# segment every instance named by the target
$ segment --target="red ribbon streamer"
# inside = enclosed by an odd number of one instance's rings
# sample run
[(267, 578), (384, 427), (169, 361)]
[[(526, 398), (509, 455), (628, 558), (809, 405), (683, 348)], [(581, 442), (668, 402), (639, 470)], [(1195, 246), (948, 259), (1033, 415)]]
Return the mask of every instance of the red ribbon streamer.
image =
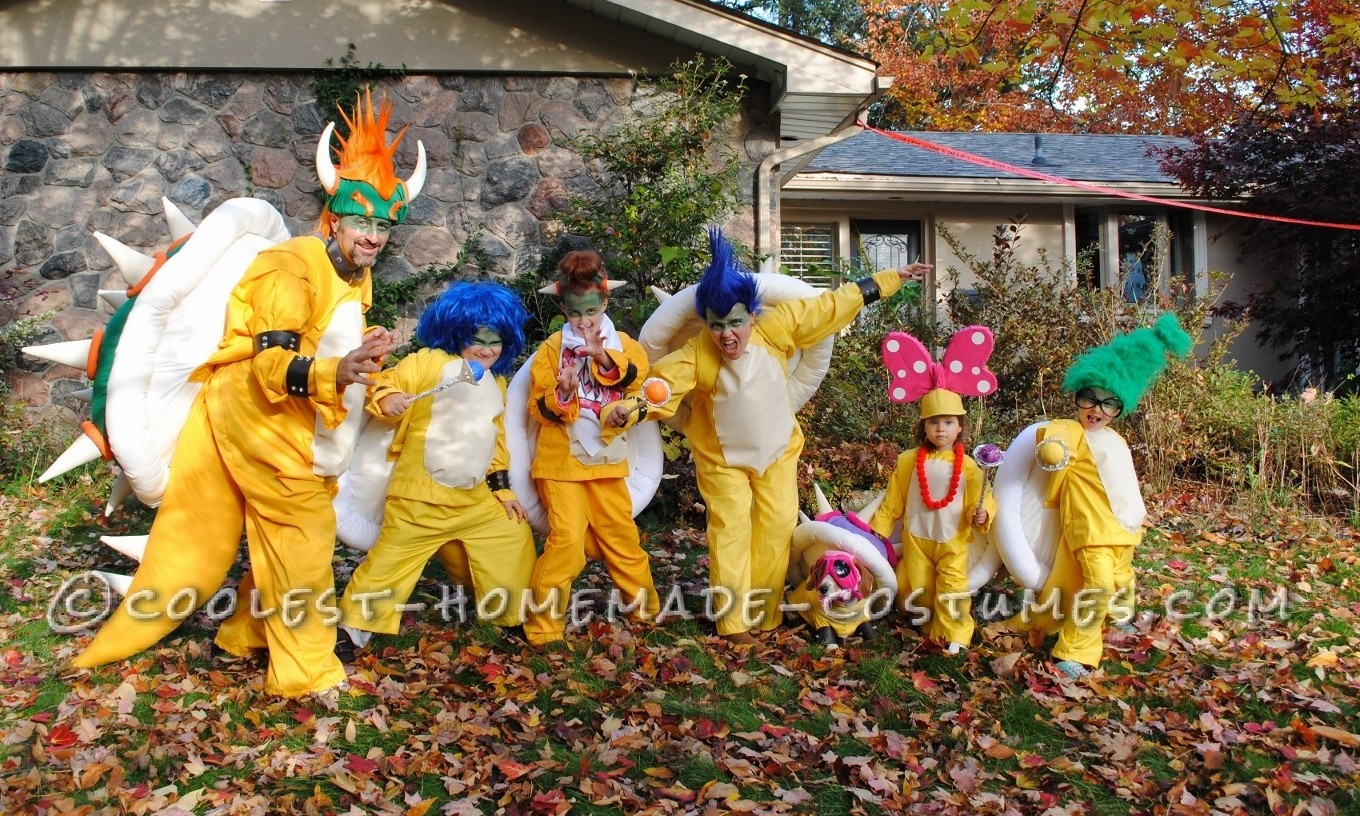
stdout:
[(859, 122), (862, 129), (917, 147), (928, 150), (966, 162), (1037, 180), (1086, 190), (1110, 196), (1140, 201), (1165, 206), (1183, 208), (1224, 215), (1299, 225), (1360, 231), (1360, 224), (1349, 224), (1317, 221), (1227, 209), (1189, 202), (1162, 199), (1044, 173), (937, 144), (902, 133), (881, 130)]

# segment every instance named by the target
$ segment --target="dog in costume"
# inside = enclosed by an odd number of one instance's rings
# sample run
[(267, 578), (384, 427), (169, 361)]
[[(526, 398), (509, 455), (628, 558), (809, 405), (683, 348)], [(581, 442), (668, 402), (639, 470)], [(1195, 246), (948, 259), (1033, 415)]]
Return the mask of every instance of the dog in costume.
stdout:
[(345, 637), (356, 647), (366, 646), (372, 633), (398, 633), (402, 610), (430, 557), (437, 554), (453, 582), (472, 590), (478, 615), (504, 627), (521, 624), (526, 592), (535, 558), (532, 534), (523, 510), (508, 483), (509, 456), (504, 426), (506, 379), (524, 345), (523, 326), (529, 316), (516, 294), (497, 283), (455, 282), (422, 313), (416, 332), (424, 347), (376, 376), (366, 408), (378, 421), (397, 424), (388, 457), (396, 460), (387, 486), (385, 510), (377, 541), (354, 573), (339, 603)]
[(965, 410), (961, 396), (983, 397), (995, 392), (996, 378), (985, 366), (994, 344), (992, 332), (984, 326), (969, 326), (955, 333), (938, 364), (918, 339), (901, 331), (889, 333), (882, 344), (883, 358), (891, 376), (889, 399), (899, 403), (921, 400), (915, 439), (919, 446), (900, 454), (883, 500), (869, 522), (874, 532), (886, 537), (901, 529), (902, 557), (897, 567), (899, 608), (928, 615), (924, 634), (943, 643), (952, 655), (966, 650), (974, 631), (968, 578), (969, 548), (975, 530), (986, 531), (996, 510), (992, 499), (983, 500), (983, 473), (974, 460), (964, 452)]
[[(547, 512), (549, 533), (530, 580), (535, 603), (525, 622), (526, 638), (535, 645), (563, 639), (572, 583), (585, 567), (587, 556), (602, 560), (628, 608), (636, 606), (635, 618), (653, 620), (660, 609), (649, 561), (632, 517), (633, 501), (628, 485), (627, 439), (616, 432), (635, 423), (647, 405), (613, 418), (612, 409), (622, 400), (640, 401), (648, 366), (645, 350), (631, 337), (615, 328), (607, 313), (609, 293), (624, 282), (608, 280), (600, 255), (592, 250), (577, 250), (567, 253), (558, 264), (558, 280), (539, 291), (560, 296), (566, 321), (562, 329), (546, 339), (533, 357), (528, 412), (540, 424), (531, 474)], [(613, 423), (613, 430), (602, 427), (602, 420)]]
[(856, 513), (833, 510), (818, 484), (813, 484), (819, 512), (812, 520), (803, 515), (792, 536), (789, 573), (790, 587), (786, 594), (786, 605), (812, 627), (814, 639), (829, 649), (838, 648), (844, 638), (854, 635), (868, 639), (875, 635), (874, 620), (889, 611), (897, 591), (895, 567), (898, 562), (898, 550), (893, 544), (877, 534)]
[(396, 342), (386, 328), (365, 328), (364, 313), (371, 302), (370, 268), (424, 184), (424, 150), (409, 181), (397, 178), (392, 158), (402, 137), (385, 141), (391, 106), (384, 101), (378, 111), (366, 95), (345, 118), (351, 133), (340, 140), (338, 167), (331, 159), (332, 124), (324, 131), (317, 150), (317, 173), (327, 197), (317, 235), (292, 238), (259, 253), (231, 292), (224, 335), (215, 352), (189, 375), (200, 387), (174, 449), (171, 474), (139, 567), (125, 599), (73, 666), (90, 667), (121, 659), (152, 645), (175, 628), (189, 606), (202, 605), (218, 590), (236, 556), (242, 527), (246, 530), (251, 568), (239, 588), (236, 610), (217, 633), (217, 646), (239, 656), (264, 648), (270, 653), (264, 689), (273, 694), (296, 696), (333, 687), (345, 679), (344, 668), (333, 654), (335, 639), (331, 562), (335, 541), (335, 516), (330, 503), (336, 477), (347, 467), (362, 415), (365, 389)]
[[(1038, 591), (1037, 605), (1011, 618), (1013, 627), (1059, 632), (1053, 652), (1057, 669), (1073, 679), (1083, 677), (1101, 661), (1105, 620), (1126, 624), (1133, 619), (1134, 581), (1132, 562), (1135, 546), (1140, 542), (1146, 511), (1129, 447), (1121, 435), (1110, 426), (1113, 421), (1133, 411), (1167, 365), (1168, 355), (1186, 357), (1194, 345), (1173, 314), (1165, 313), (1150, 327), (1137, 329), (1082, 354), (1067, 371), (1062, 388), (1074, 397), (1075, 418), (1036, 423), (1017, 436), (997, 477), (999, 521), (994, 532), (1008, 568), (1021, 584)], [(1056, 615), (1038, 610), (1057, 609)]]
[(738, 644), (755, 642), (749, 630), (777, 628), (789, 559), (790, 540), (797, 521), (796, 464), (804, 442), (790, 400), (789, 360), (848, 325), (865, 305), (895, 293), (905, 280), (919, 280), (931, 266), (924, 264), (883, 272), (814, 297), (791, 300), (764, 308), (757, 277), (737, 260), (733, 248), (717, 228), (710, 231), (712, 259), (694, 292), (694, 309), (706, 328), (678, 349), (653, 363), (652, 376), (667, 383), (671, 398), (649, 411), (647, 421), (674, 418), (683, 406), (689, 410), (680, 427), (691, 443), (699, 489), (707, 506), (711, 601), (718, 634)]

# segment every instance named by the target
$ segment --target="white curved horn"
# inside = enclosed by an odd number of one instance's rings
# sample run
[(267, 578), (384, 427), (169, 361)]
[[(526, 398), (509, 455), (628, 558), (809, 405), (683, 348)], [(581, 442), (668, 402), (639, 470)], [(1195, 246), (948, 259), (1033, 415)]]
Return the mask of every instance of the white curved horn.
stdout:
[(426, 179), (426, 152), (422, 142), (418, 141), (418, 156), (416, 165), (409, 179), (405, 181), (407, 192), (407, 206), (422, 192)]
[(155, 263), (155, 259), (130, 247), (103, 233), (96, 231), (93, 235), (113, 260), (129, 287), (134, 286), (151, 270)]
[(94, 571), (94, 574), (107, 583), (110, 588), (121, 595), (125, 597), (127, 594), (132, 582), (132, 577), (124, 575), (102, 571)]
[(101, 536), (100, 541), (115, 550), (139, 562), (142, 562), (149, 535), (140, 535), (138, 536)]
[(195, 225), (185, 216), (181, 210), (166, 197), (162, 197), (162, 204), (172, 242), (176, 241), (185, 236), (195, 231)]
[(651, 286), (650, 291), (659, 303), (666, 302), (672, 295), (656, 286)]
[(129, 300), (125, 290), (106, 290), (100, 289), (98, 292), (99, 297), (112, 308), (116, 310)]
[(104, 509), (105, 518), (110, 517), (133, 492), (131, 482), (125, 473), (119, 473), (111, 489), (109, 498)]
[(331, 137), (335, 126), (332, 122), (327, 124), (319, 140), (316, 151), (316, 171), (323, 190), (329, 195), (334, 194), (338, 187), (338, 174), (331, 157), (330, 151)]
[(832, 507), (821, 489), (819, 484), (814, 481), (813, 486), (817, 504), (817, 516), (834, 511)]
[(23, 352), (32, 356), (58, 363), (82, 370), (86, 369), (93, 339), (60, 342), (38, 346), (27, 346), (22, 348)]
[(44, 483), (73, 469), (101, 458), (103, 454), (96, 443), (86, 435), (82, 434), (63, 452), (39, 478), (39, 483)]

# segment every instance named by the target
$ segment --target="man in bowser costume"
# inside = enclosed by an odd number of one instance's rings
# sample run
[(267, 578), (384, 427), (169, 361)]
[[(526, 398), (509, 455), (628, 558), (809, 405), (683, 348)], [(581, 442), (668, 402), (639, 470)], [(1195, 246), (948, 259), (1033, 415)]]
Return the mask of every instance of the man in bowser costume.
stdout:
[(218, 590), (234, 560), (244, 525), (251, 568), (239, 587), (235, 610), (216, 635), (217, 647), (238, 657), (267, 648), (269, 660), (264, 687), (268, 693), (291, 697), (333, 688), (345, 680), (345, 669), (334, 654), (336, 618), (332, 566), (336, 523), (331, 501), (336, 477), (348, 467), (368, 384), (396, 343), (385, 327), (365, 327), (364, 315), (371, 303), (370, 268), (386, 244), (393, 225), (402, 223), (425, 181), (424, 145), (410, 180), (396, 178), (393, 158), (405, 130), (389, 143), (385, 142), (392, 106), (384, 99), (377, 112), (367, 92), (345, 118), (351, 133), (339, 137), (338, 167), (331, 159), (332, 122), (323, 133), (317, 148), (317, 173), (328, 199), (320, 217), (319, 234), (294, 238), (260, 252), (231, 293), (223, 338), (216, 352), (189, 377), (203, 384), (178, 440), (166, 494), (153, 523), (145, 554), (125, 600), (72, 665), (81, 669), (123, 659), (158, 642), (179, 624), (186, 604), (202, 605)]

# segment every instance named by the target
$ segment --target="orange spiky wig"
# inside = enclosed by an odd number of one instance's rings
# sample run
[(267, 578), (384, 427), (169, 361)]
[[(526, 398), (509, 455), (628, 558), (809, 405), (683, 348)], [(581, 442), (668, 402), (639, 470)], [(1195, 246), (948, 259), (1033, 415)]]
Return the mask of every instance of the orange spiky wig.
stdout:
[(367, 90), (356, 101), (352, 115), (340, 110), (350, 132), (348, 137), (339, 136), (338, 167), (333, 164), (329, 155), (334, 123), (328, 124), (317, 147), (317, 173), (328, 198), (321, 214), (320, 229), (323, 238), (330, 238), (329, 215), (357, 215), (401, 224), (408, 216), (408, 204), (418, 195), (425, 177), (425, 150), (420, 143), (416, 169), (409, 181), (397, 179), (393, 157), (407, 130), (404, 126), (390, 144), (385, 139), (392, 111), (391, 103), (384, 97), (375, 113), (371, 98), (371, 91)]

